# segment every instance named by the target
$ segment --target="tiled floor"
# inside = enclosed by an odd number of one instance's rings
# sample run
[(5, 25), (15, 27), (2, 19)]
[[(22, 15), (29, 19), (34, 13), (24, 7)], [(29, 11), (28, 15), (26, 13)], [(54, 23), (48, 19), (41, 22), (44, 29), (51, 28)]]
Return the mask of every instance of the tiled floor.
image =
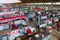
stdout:
[(55, 29), (53, 29), (52, 34), (51, 32), (52, 36), (50, 40), (56, 40), (60, 39), (60, 31), (58, 31)]
[(57, 40), (57, 38), (53, 36), (52, 35), (50, 40)]

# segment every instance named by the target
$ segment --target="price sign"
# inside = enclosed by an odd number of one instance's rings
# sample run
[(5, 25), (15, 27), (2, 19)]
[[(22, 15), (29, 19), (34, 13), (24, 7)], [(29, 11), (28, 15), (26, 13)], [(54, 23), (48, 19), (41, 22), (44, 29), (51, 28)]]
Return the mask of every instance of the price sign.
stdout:
[(13, 30), (15, 31), (10, 31), (12, 32), (8, 33), (9, 36), (8, 40), (13, 40), (17, 37), (20, 36), (19, 30)]
[(14, 35), (19, 33), (19, 30), (15, 30), (13, 31), (12, 31), (8, 34), (11, 35), (9, 36)]

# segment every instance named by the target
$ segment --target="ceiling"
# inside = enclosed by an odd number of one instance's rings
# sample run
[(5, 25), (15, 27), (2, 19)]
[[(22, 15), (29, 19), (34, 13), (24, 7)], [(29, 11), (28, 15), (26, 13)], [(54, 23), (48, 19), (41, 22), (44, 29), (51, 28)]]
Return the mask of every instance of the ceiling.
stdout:
[(24, 3), (35, 3), (46, 2), (60, 2), (60, 0), (20, 0)]

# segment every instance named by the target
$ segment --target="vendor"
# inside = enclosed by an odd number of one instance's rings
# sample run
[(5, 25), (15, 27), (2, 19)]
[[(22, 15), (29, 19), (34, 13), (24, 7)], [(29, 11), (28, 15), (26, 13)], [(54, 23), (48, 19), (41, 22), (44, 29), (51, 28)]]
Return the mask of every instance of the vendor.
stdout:
[(56, 23), (57, 30), (60, 31), (60, 18)]
[(15, 24), (12, 24), (12, 29), (18, 29), (18, 25), (17, 27)]

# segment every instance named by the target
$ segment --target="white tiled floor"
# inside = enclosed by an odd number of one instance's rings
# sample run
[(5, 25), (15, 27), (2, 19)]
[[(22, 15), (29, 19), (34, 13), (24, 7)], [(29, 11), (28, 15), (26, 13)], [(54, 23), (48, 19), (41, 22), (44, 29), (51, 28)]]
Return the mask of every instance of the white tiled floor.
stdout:
[(56, 40), (60, 39), (60, 31), (58, 31), (55, 29), (53, 29), (52, 34), (51, 32), (52, 36), (50, 40)]
[(53, 36), (52, 35), (50, 40), (57, 40), (57, 38)]

